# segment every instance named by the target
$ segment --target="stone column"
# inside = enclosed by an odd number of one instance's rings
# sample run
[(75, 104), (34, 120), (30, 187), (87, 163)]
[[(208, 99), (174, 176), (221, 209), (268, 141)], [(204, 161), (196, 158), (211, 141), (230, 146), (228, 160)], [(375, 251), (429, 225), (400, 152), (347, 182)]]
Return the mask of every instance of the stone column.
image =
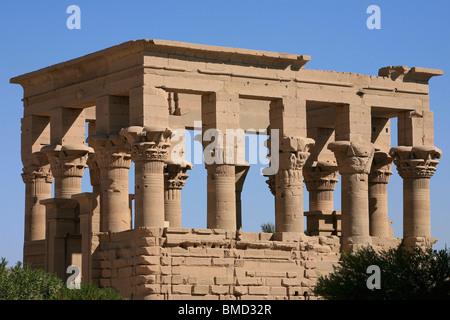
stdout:
[(370, 244), (371, 240), (369, 230), (369, 210), (368, 187), (368, 175), (370, 171), (374, 153), (374, 147), (372, 143), (341, 141), (337, 141), (329, 144), (327, 148), (334, 152), (337, 162), (339, 172), (342, 178), (341, 193), (342, 229), (342, 245), (344, 251), (350, 251), (356, 247)]
[(334, 210), (333, 192), (338, 181), (337, 177), (338, 175), (337, 164), (334, 162), (320, 161), (316, 161), (309, 165), (304, 166), (304, 174), (305, 184), (309, 194), (309, 212), (305, 213), (307, 216), (307, 225), (308, 235), (337, 235), (340, 229), (338, 231), (338, 216)]
[(135, 228), (144, 227), (164, 227), (164, 166), (168, 156), (168, 149), (170, 145), (171, 130), (167, 128), (149, 126), (147, 127), (134, 126), (121, 130), (120, 134), (126, 138), (131, 148), (131, 157), (135, 164)]
[(390, 233), (390, 224), (388, 218), (387, 184), (391, 175), (392, 159), (386, 152), (375, 152), (369, 176), (369, 222), (370, 236), (379, 237), (389, 237)]
[(43, 147), (41, 150), (44, 154), (47, 154), (53, 175), (55, 179), (55, 198), (66, 199), (71, 199), (71, 196), (75, 194), (81, 193), (81, 179), (84, 173), (84, 170), (87, 166), (86, 162), (89, 154), (93, 153), (93, 149), (85, 145), (77, 144), (69, 145), (51, 145)]
[(338, 181), (337, 176), (338, 176), (338, 172), (336, 163), (320, 162), (315, 162), (310, 166), (304, 166), (304, 172), (305, 184), (309, 194), (309, 211), (317, 211), (332, 212), (334, 209), (333, 196), (333, 192)]
[(206, 166), (208, 173), (208, 218), (207, 227), (228, 230), (236, 230), (236, 208), (235, 175), (235, 166), (227, 164), (211, 164)]
[(215, 214), (216, 204), (215, 193), (216, 195), (215, 188), (215, 177), (214, 179), (215, 170), (214, 166), (210, 165), (205, 165), (205, 169), (207, 170), (207, 227), (208, 229), (212, 229), (216, 228), (216, 219)]
[[(205, 166), (208, 172), (207, 199), (207, 227), (229, 230), (236, 230), (236, 201), (235, 166), (239, 163), (237, 150), (241, 151), (239, 146), (234, 143), (235, 138), (239, 144), (239, 139), (235, 134), (240, 129), (239, 121), (239, 115), (240, 105), (238, 93), (218, 92), (202, 95), (201, 109), (202, 119), (202, 128)], [(228, 144), (233, 141), (233, 145)]]
[(192, 169), (192, 164), (187, 162), (178, 163), (171, 160), (168, 160), (165, 165), (164, 174), (164, 182), (165, 186), (164, 193), (164, 203), (165, 221), (168, 221), (170, 227), (182, 227), (182, 218), (181, 213), (182, 209), (181, 204), (181, 191), (185, 185), (186, 179), (190, 176), (185, 172)]
[(100, 172), (100, 231), (105, 232), (118, 232), (131, 229), (132, 223), (131, 214), (129, 208), (128, 171), (131, 166), (131, 156), (124, 137), (116, 134), (108, 135), (98, 134), (88, 137), (89, 145), (93, 147), (95, 151), (95, 159)]
[(308, 149), (314, 144), (314, 140), (307, 138), (282, 136), (280, 140), (279, 169), (275, 176), (275, 228), (276, 232), (304, 232), (303, 190), (303, 167), (309, 155)]
[(427, 241), (431, 241), (430, 208), (430, 179), (436, 170), (436, 167), (439, 161), (435, 159), (441, 158), (442, 154), (441, 150), (433, 146), (399, 146), (391, 149), (389, 153), (393, 160), (397, 168), (399, 174), (403, 179), (403, 241), (408, 245), (415, 244), (418, 238), (423, 238)]
[(35, 152), (28, 157), (24, 158), (24, 166), (22, 176), (24, 182), (26, 186), (25, 199), (25, 242), (45, 239), (46, 213), (46, 207), (40, 203), (40, 200), (51, 198), (51, 187), (53, 180), (53, 178), (47, 156), (39, 152)]
[(237, 165), (235, 168), (235, 188), (236, 210), (236, 226), (237, 230), (242, 229), (242, 209), (241, 194), (242, 192), (245, 179), (250, 168), (250, 166), (247, 162), (245, 165)]

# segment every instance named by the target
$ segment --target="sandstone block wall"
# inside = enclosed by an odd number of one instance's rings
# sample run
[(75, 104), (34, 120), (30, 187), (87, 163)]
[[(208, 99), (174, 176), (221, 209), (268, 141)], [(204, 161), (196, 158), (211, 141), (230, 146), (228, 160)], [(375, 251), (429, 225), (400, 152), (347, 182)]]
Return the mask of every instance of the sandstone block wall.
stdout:
[(319, 274), (327, 274), (332, 271), (332, 267), (340, 258), (340, 238), (336, 236), (321, 236), (311, 237), (295, 233), (257, 233), (235, 232), (216, 229), (156, 228), (140, 228), (133, 230), (116, 233), (103, 233), (99, 235), (100, 243), (96, 255), (101, 270), (98, 281), (101, 286), (118, 288), (124, 295), (131, 299), (206, 299), (210, 300), (219, 299), (237, 300), (254, 299), (315, 299), (310, 295)]

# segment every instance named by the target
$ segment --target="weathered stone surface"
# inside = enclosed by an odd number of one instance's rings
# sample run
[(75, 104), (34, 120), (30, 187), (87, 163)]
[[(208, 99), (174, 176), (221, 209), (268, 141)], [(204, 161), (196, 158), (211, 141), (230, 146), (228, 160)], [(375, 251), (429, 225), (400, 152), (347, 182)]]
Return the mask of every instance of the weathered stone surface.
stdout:
[[(433, 113), (429, 108), (429, 78), (441, 75), (443, 71), (416, 67), (390, 66), (380, 69), (378, 76), (305, 69), (310, 56), (200, 45), (160, 40), (133, 41), (11, 79), (24, 88), (24, 116), (22, 120), (22, 178), (25, 184), (25, 212), (24, 261), (64, 278), (67, 265), (81, 266), (83, 280), (118, 289), (131, 299), (304, 299), (315, 285), (319, 274), (328, 274), (339, 260), (341, 251), (351, 251), (368, 244), (379, 250), (400, 245), (428, 247), (436, 241), (431, 234), (429, 185), (442, 153), (434, 144)], [(259, 134), (267, 134), (270, 166), (263, 171), (275, 202), (275, 233), (243, 232), (241, 196), (245, 194), (245, 179), (251, 167), (237, 143), (239, 132), (260, 127)], [(185, 157), (181, 131), (192, 128), (199, 120), (207, 174), (207, 229), (182, 227), (181, 190), (189, 186), (187, 172), (194, 167)], [(394, 238), (387, 210), (387, 190), (393, 161), (403, 181), (403, 239)], [(398, 147), (391, 148), (390, 118), (398, 119)], [(341, 183), (341, 211), (334, 210), (333, 191), (339, 176)], [(81, 193), (81, 179), (88, 166), (93, 193)], [(135, 194), (128, 194), (129, 171), (133, 161), (135, 166)], [(303, 182), (309, 194), (309, 213), (303, 209)], [(204, 136), (214, 131), (213, 149)], [(50, 193), (54, 181), (55, 199)], [(307, 219), (307, 229), (303, 227), (304, 215)]]

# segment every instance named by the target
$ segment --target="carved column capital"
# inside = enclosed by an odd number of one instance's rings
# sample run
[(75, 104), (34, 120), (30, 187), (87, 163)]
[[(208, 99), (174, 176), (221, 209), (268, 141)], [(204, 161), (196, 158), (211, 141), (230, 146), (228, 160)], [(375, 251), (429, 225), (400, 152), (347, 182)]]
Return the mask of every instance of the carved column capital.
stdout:
[(172, 131), (167, 128), (150, 126), (148, 127), (143, 127), (133, 126), (122, 130), (121, 129), (120, 135), (125, 137), (131, 149), (131, 157), (134, 162), (143, 161), (160, 161), (165, 162), (168, 158), (168, 150), (171, 146), (170, 141)]
[(372, 143), (355, 142), (345, 141), (336, 141), (328, 144), (328, 149), (334, 152), (337, 161), (338, 167), (340, 174), (369, 174), (372, 163), (373, 158), (375, 149)]
[(93, 154), (89, 154), (88, 158), (86, 163), (89, 169), (90, 181), (91, 184), (94, 189), (95, 190), (100, 187), (100, 169), (97, 162), (96, 158), (96, 154), (95, 153)]
[(275, 175), (264, 175), (269, 179), (265, 181), (268, 185), (270, 191), (274, 196), (276, 195), (275, 184)]
[(24, 157), (23, 162), (24, 166), (22, 176), (24, 183), (28, 183), (35, 182), (35, 180), (40, 178), (45, 179), (45, 183), (52, 183), (54, 179), (51, 170), (48, 158), (46, 155), (40, 152), (36, 152), (29, 155), (28, 157)]
[(310, 155), (309, 150), (315, 143), (313, 139), (308, 138), (284, 136), (280, 140), (279, 167), (283, 170), (301, 170), (309, 156)]
[(370, 172), (369, 177), (369, 183), (382, 183), (387, 184), (392, 174), (391, 167), (392, 169), (392, 163), (393, 159), (387, 153), (383, 152), (375, 152), (374, 155)]
[(165, 164), (164, 173), (165, 189), (177, 189), (181, 190), (185, 185), (186, 181), (189, 176), (186, 172), (192, 169), (193, 165), (187, 162), (177, 163), (169, 160)]
[(93, 149), (84, 145), (79, 144), (75, 145), (52, 145), (46, 146), (41, 149), (41, 152), (47, 155), (51, 168), (54, 177), (82, 177), (85, 169), (87, 166), (87, 161), (88, 155), (94, 153)]
[(118, 134), (110, 135), (104, 135), (100, 134), (88, 137), (87, 141), (91, 147), (95, 150), (95, 160), (99, 168), (124, 168), (129, 169), (131, 166), (131, 158), (130, 149), (124, 136), (116, 135)]
[(289, 185), (297, 185), (303, 183), (303, 178), (302, 169), (310, 154), (308, 151), (314, 144), (314, 140), (308, 138), (283, 136), (280, 140), (279, 165), (279, 170), (275, 176), (276, 186)]
[(308, 191), (318, 190), (323, 191), (334, 191), (336, 183), (338, 182), (338, 168), (336, 162), (318, 162), (314, 161), (311, 165), (306, 165), (303, 169), (304, 179), (306, 187)]
[(434, 175), (438, 163), (440, 162), (436, 159), (442, 158), (442, 151), (436, 147), (432, 146), (400, 146), (392, 148), (389, 152), (397, 168), (398, 173), (403, 179), (408, 178), (430, 178)]

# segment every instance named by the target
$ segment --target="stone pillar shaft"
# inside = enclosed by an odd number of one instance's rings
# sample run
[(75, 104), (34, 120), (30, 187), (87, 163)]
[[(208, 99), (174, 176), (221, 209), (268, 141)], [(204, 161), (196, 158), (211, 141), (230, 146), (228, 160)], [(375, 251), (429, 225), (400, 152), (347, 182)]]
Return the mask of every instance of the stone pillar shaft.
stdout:
[(388, 212), (387, 189), (387, 184), (377, 183), (369, 183), (369, 215), (370, 235), (377, 237), (385, 237), (389, 236), (389, 231)]
[(245, 179), (250, 168), (250, 166), (247, 162), (243, 165), (239, 165), (235, 167), (235, 188), (236, 210), (236, 226), (237, 230), (242, 229), (242, 207), (241, 194), (242, 192)]
[(388, 156), (386, 152), (375, 152), (370, 174), (369, 175), (369, 217), (370, 235), (376, 237), (389, 237), (390, 231), (390, 224), (388, 218), (388, 210), (387, 185), (392, 174), (391, 170), (392, 164), (392, 158)]
[(136, 198), (135, 203), (135, 215), (136, 219), (135, 224), (136, 227), (148, 226), (157, 227), (164, 227), (164, 178), (163, 174), (164, 166), (164, 161), (136, 161), (135, 166), (135, 194)]
[(117, 168), (100, 168), (101, 182), (101, 231), (108, 231), (117, 232), (131, 229), (131, 216), (129, 208), (128, 185), (128, 174), (129, 168)]
[(342, 215), (342, 235), (345, 237), (349, 237), (356, 238), (354, 237), (369, 238), (369, 227), (368, 204), (368, 181), (367, 174), (341, 174), (342, 178), (342, 201), (341, 205)]
[[(212, 176), (210, 181), (212, 185), (212, 190), (208, 190), (210, 195), (212, 194), (212, 198), (208, 198), (209, 202), (208, 204), (209, 212), (208, 217), (214, 221), (213, 228), (229, 230), (236, 230), (236, 204), (235, 181), (235, 165), (219, 164), (210, 165), (208, 171), (213, 171)], [(210, 216), (214, 214), (214, 218)]]
[(55, 198), (59, 198), (70, 199), (72, 195), (76, 194), (81, 193), (81, 177), (73, 176), (59, 176), (55, 177)]
[(45, 239), (46, 221), (46, 209), (44, 205), (40, 204), (40, 200), (51, 198), (51, 187), (53, 179), (51, 175), (49, 165), (48, 164), (30, 169), (24, 168), (24, 173), (21, 175), (25, 184), (25, 233), (24, 240), (27, 241), (41, 240)]
[(429, 178), (403, 178), (403, 201), (404, 211), (403, 222), (404, 238), (423, 237), (431, 237), (430, 206), (430, 182)]
[(338, 175), (336, 162), (328, 163), (330, 162), (314, 162), (310, 165), (305, 165), (304, 170), (305, 183), (309, 193), (309, 211), (315, 211), (332, 212), (334, 211), (333, 192), (338, 181), (337, 176)]
[(163, 228), (165, 219), (164, 206), (165, 201), (164, 188), (164, 172), (165, 162), (168, 158), (168, 150), (170, 147), (170, 139), (172, 132), (170, 129), (162, 127), (147, 127), (134, 126), (120, 130), (120, 135), (125, 137), (131, 148), (131, 158), (135, 163), (135, 228), (144, 227), (158, 227)]
[(208, 229), (212, 229), (216, 228), (216, 218), (215, 214), (216, 202), (215, 179), (214, 177), (215, 171), (215, 167), (211, 165), (207, 165), (206, 167), (207, 173), (207, 227)]
[(309, 193), (309, 212), (305, 213), (307, 217), (307, 231), (308, 235), (336, 235), (340, 234), (340, 214), (334, 210), (333, 192), (338, 181), (337, 177), (338, 175), (337, 166), (334, 161), (315, 161), (304, 166), (305, 185)]
[(178, 159), (174, 160), (170, 159), (166, 161), (164, 172), (164, 181), (165, 185), (164, 194), (164, 205), (165, 219), (169, 224), (170, 227), (182, 227), (182, 218), (181, 214), (182, 210), (181, 203), (181, 191), (185, 184), (186, 180), (189, 176), (185, 171), (192, 169), (192, 164), (184, 161), (184, 150), (182, 150), (177, 157)]
[(276, 212), (275, 223), (275, 228), (277, 232), (304, 232), (303, 209), (303, 189), (302, 170), (280, 170), (276, 175), (276, 181), (275, 186), (276, 190), (275, 201)]
[(310, 191), (309, 192), (309, 210), (312, 211), (333, 211), (334, 206), (333, 197), (333, 191), (327, 190), (312, 190)]
[(370, 143), (343, 141), (337, 141), (329, 144), (327, 148), (334, 152), (337, 161), (339, 173), (341, 174), (341, 200), (342, 222), (341, 226), (342, 230), (342, 243), (344, 251), (351, 251), (355, 247), (367, 245), (371, 243), (369, 227), (369, 205), (368, 178), (374, 154), (374, 146)]
[(88, 137), (88, 142), (94, 148), (95, 152), (92, 163), (96, 163), (97, 167), (95, 169), (99, 170), (100, 212), (100, 230), (103, 232), (118, 232), (131, 229), (132, 224), (131, 217), (131, 213), (129, 209), (129, 200), (128, 173), (131, 166), (131, 156), (124, 140), (124, 138), (116, 134), (106, 135), (99, 134)]
[(168, 221), (170, 227), (182, 227), (181, 206), (181, 189), (167, 189), (163, 192), (165, 193), (164, 199), (165, 217), (165, 221)]
[[(275, 176), (275, 228), (276, 232), (297, 232), (304, 233), (304, 219), (303, 196), (303, 167), (309, 155), (308, 149), (314, 144), (314, 140), (307, 138), (282, 136), (280, 140), (279, 165), (279, 169)], [(276, 151), (271, 149), (271, 153)]]
[(392, 148), (389, 153), (393, 158), (399, 174), (403, 179), (403, 240), (410, 244), (410, 240), (421, 238), (431, 239), (430, 212), (430, 185), (429, 181), (436, 170), (438, 160), (442, 155), (442, 151), (433, 146), (402, 146)]

